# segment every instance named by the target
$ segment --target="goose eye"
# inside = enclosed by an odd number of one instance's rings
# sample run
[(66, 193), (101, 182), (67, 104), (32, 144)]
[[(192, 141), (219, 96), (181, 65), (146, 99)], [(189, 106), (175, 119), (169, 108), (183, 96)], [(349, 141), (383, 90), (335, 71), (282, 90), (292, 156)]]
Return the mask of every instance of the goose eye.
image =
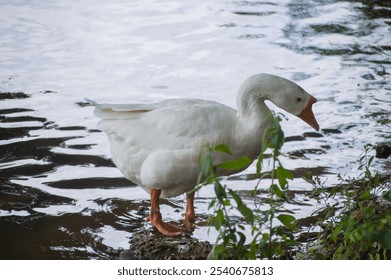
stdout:
[(302, 100), (303, 99), (299, 97), (298, 99), (297, 97), (297, 102), (301, 102)]

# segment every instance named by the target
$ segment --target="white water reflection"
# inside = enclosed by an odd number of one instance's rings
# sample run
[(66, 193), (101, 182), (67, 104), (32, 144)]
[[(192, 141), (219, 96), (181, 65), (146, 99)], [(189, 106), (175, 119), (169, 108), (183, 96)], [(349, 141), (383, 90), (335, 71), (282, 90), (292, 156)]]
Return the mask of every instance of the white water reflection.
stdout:
[[(0, 146), (4, 155), (0, 164), (2, 182), (9, 188), (1, 194), (14, 197), (2, 202), (0, 217), (45, 215), (62, 219), (64, 224), (72, 213), (76, 219), (92, 217), (88, 225), (80, 224), (80, 229), (93, 228), (85, 233), (100, 237), (107, 246), (115, 248), (123, 247), (133, 230), (144, 225), (144, 214), (137, 211), (138, 206), (148, 206), (148, 196), (142, 189), (122, 181), (120, 172), (109, 163), (109, 148), (105, 135), (95, 130), (97, 121), (90, 108), (78, 106), (86, 97), (102, 102), (134, 103), (153, 102), (172, 97), (212, 99), (235, 108), (236, 90), (243, 80), (254, 73), (268, 72), (294, 80), (318, 99), (314, 111), (322, 130), (317, 134), (307, 125), (293, 116), (287, 116), (282, 125), (287, 137), (297, 137), (285, 144), (281, 161), (287, 169), (316, 171), (330, 185), (337, 183), (336, 173), (356, 175), (357, 159), (365, 144), (389, 141), (389, 131), (379, 121), (390, 116), (389, 24), (381, 13), (381, 6), (368, 7), (358, 1), (175, 1), (81, 0), (77, 1), (23, 0), (2, 0), (0, 6), (0, 93), (24, 91), (30, 98), (0, 98), (0, 127), (7, 137), (0, 137)], [(292, 190), (304, 192), (296, 194), (295, 203), (286, 205), (286, 210), (294, 212), (298, 218), (307, 217), (319, 207), (316, 201), (305, 196), (312, 186), (298, 177), (291, 184)], [(193, 237), (215, 241), (215, 233), (203, 224), (210, 198), (214, 197), (213, 188), (206, 187), (197, 194), (196, 209), (201, 225), (194, 233)], [(238, 177), (223, 181), (235, 190), (249, 191), (257, 181), (245, 177), (256, 172), (252, 166)], [(166, 220), (181, 220), (184, 205), (183, 196), (163, 203)], [(62, 232), (72, 236), (79, 228), (70, 226)], [(383, 170), (385, 160), (374, 162), (376, 169)], [(52, 247), (59, 251), (73, 250), (60, 244)], [(269, 182), (265, 180), (259, 188), (266, 190)], [(58, 225), (53, 221), (55, 231)]]

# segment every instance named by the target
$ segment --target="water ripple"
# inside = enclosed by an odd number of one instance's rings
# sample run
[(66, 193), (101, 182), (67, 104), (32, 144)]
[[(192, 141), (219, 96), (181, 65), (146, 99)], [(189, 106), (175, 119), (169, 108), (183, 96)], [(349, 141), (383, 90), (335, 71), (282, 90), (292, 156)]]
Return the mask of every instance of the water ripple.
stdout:
[[(333, 0), (311, 1), (217, 1), (213, 4), (196, 1), (98, 1), (82, 0), (77, 6), (65, 1), (3, 1), (0, 20), (0, 33), (2, 40), (0, 62), (0, 231), (1, 259), (118, 259), (121, 249), (127, 249), (133, 232), (142, 227), (152, 230), (145, 220), (149, 213), (149, 198), (146, 192), (123, 178), (110, 159), (107, 139), (98, 129), (91, 108), (82, 107), (84, 97), (113, 102), (152, 102), (171, 97), (195, 97), (215, 100), (234, 107), (236, 89), (244, 78), (258, 72), (271, 72), (294, 80), (319, 99), (313, 107), (322, 129), (316, 133), (290, 115), (282, 123), (287, 138), (280, 158), (284, 166), (292, 171), (295, 179), (291, 182), (290, 203), (284, 204), (285, 212), (294, 214), (309, 234), (316, 232), (317, 202), (311, 195), (311, 186), (301, 178), (308, 172), (327, 180), (330, 185), (336, 183), (335, 173), (354, 175), (358, 157), (366, 143), (390, 142), (389, 128), (390, 111), (390, 1), (341, 1)], [(207, 185), (196, 194), (197, 227), (193, 237), (214, 242), (217, 234), (207, 225), (208, 205), (214, 196), (213, 187)], [(248, 206), (253, 204), (251, 192), (257, 181), (256, 168), (252, 166), (245, 171), (222, 181), (239, 192)], [(161, 201), (166, 220), (179, 221), (185, 208), (184, 196)], [(267, 209), (270, 179), (266, 178), (259, 185), (258, 198), (263, 202), (262, 211)], [(374, 162), (375, 168), (382, 170), (390, 164), (386, 159)], [(240, 219), (239, 213), (233, 212), (233, 219)], [(271, 168), (265, 163), (264, 170)]]

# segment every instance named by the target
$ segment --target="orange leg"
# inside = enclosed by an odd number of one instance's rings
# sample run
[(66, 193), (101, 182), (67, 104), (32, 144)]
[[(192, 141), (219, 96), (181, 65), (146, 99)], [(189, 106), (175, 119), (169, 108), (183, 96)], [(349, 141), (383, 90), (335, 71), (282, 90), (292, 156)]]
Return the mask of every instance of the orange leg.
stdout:
[(193, 191), (187, 194), (186, 193), (187, 198), (186, 203), (187, 201), (186, 205), (185, 218), (183, 222), (188, 231), (193, 231), (195, 226), (194, 225), (195, 219), (194, 202), (194, 198), (195, 192)]
[(151, 212), (147, 220), (151, 222), (151, 223), (158, 231), (164, 235), (169, 236), (178, 236), (182, 234), (183, 229), (179, 227), (166, 223), (162, 221), (162, 216), (160, 212), (159, 201), (161, 190), (158, 190), (153, 188), (150, 190), (151, 204)]

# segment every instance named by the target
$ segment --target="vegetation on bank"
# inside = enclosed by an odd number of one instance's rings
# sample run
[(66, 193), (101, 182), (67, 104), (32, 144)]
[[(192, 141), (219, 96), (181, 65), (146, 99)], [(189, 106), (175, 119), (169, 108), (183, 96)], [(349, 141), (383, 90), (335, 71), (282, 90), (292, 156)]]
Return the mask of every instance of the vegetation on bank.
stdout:
[[(324, 185), (319, 178), (308, 178), (310, 182), (314, 185), (314, 191), (319, 201), (322, 201), (326, 210), (324, 218), (317, 223), (323, 228), (316, 242), (310, 243), (308, 254), (308, 258), (323, 259), (391, 259), (391, 181), (389, 177), (382, 180), (378, 172), (374, 173), (369, 169), (375, 157), (368, 154), (372, 150), (372, 146), (366, 145), (363, 154), (359, 159), (359, 169), (363, 172), (356, 178), (343, 178), (339, 176), (340, 185), (330, 191)], [(328, 202), (337, 196), (342, 203), (329, 204)]]
[[(279, 159), (284, 141), (284, 134), (280, 126), (281, 117), (275, 116), (272, 125), (266, 130), (263, 140), (263, 149), (256, 163), (258, 180), (252, 191), (253, 204), (251, 208), (244, 203), (239, 193), (222, 184), (216, 172), (220, 168), (234, 170), (239, 170), (248, 165), (250, 159), (243, 157), (237, 160), (215, 165), (212, 159), (212, 153), (223, 153), (232, 155), (229, 147), (223, 144), (213, 147), (207, 147), (205, 152), (200, 155), (199, 160), (202, 172), (203, 184), (213, 184), (216, 196), (211, 202), (209, 206), (213, 211), (209, 221), (219, 233), (211, 257), (215, 259), (281, 259), (294, 258), (317, 259), (391, 259), (391, 201), (390, 178), (383, 180), (378, 173), (373, 174), (370, 169), (374, 156), (369, 155), (372, 146), (366, 146), (362, 155), (359, 159), (359, 169), (363, 171), (358, 178), (343, 178), (339, 176), (339, 186), (327, 187), (318, 177), (314, 178), (309, 174), (304, 178), (314, 186), (313, 195), (323, 206), (322, 214), (316, 224), (322, 229), (315, 240), (308, 241), (305, 252), (296, 253), (299, 244), (298, 237), (300, 232), (299, 221), (292, 215), (286, 214), (283, 208), (284, 202), (289, 202), (289, 180), (293, 179), (293, 174), (283, 166)], [(271, 181), (269, 188), (268, 197), (269, 209), (261, 210), (261, 202), (259, 196), (259, 181), (268, 177)], [(262, 170), (262, 162), (268, 156), (272, 168), (266, 171)], [(240, 218), (235, 218), (231, 213), (237, 213)], [(338, 202), (334, 203), (336, 197)]]

